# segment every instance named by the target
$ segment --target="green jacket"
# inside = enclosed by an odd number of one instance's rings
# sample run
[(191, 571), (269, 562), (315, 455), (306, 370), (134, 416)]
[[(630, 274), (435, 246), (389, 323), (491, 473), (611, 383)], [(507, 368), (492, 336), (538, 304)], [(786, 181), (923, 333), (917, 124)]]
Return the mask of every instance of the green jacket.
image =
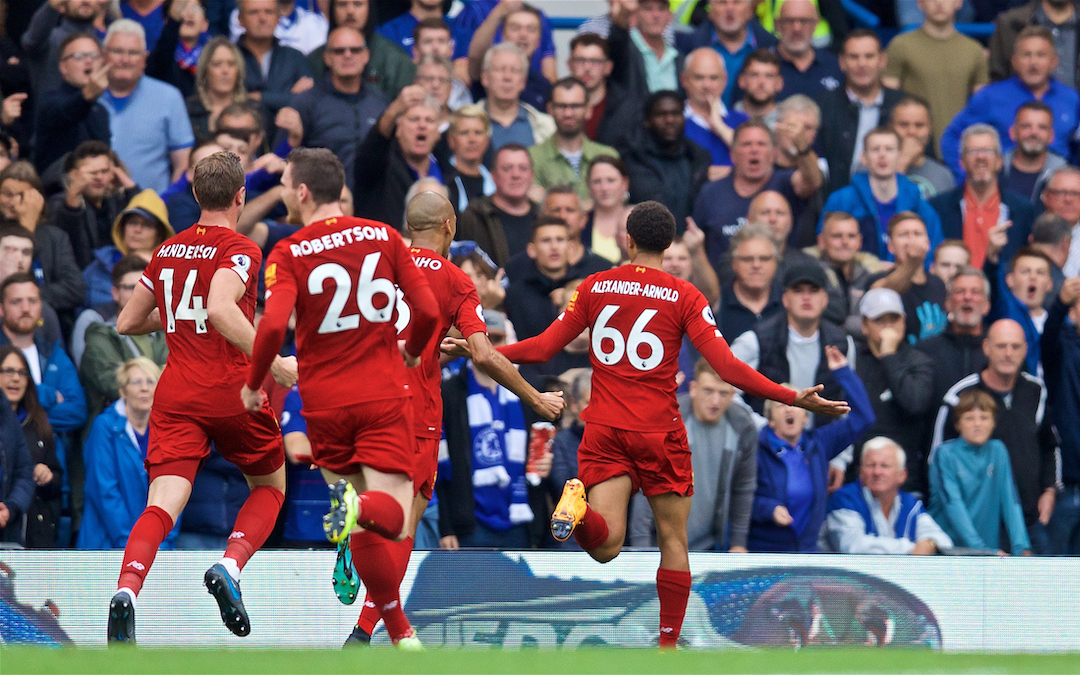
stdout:
[[(392, 101), (404, 87), (413, 83), (416, 72), (416, 66), (406, 53), (399, 46), (377, 33), (372, 33), (367, 39), (369, 48), (370, 59), (364, 71), (364, 81), (377, 87)], [(316, 79), (322, 77), (326, 71), (323, 55), (325, 50), (324, 44), (307, 56), (308, 64)]]
[(150, 346), (148, 353), (141, 352), (132, 338), (118, 334), (114, 324), (97, 323), (88, 327), (85, 336), (85, 349), (80, 365), (80, 378), (85, 389), (89, 419), (93, 419), (110, 404), (118, 399), (116, 370), (123, 362), (136, 356), (146, 356), (160, 367), (165, 365), (168, 350), (164, 332), (158, 332), (148, 335)]
[(555, 135), (531, 147), (529, 152), (532, 159), (536, 183), (545, 188), (549, 188), (555, 185), (567, 184), (572, 186), (583, 201), (589, 199), (587, 176), (589, 163), (597, 156), (608, 155), (619, 159), (619, 154), (614, 148), (591, 140), (586, 137), (582, 149), (582, 157), (580, 166), (581, 176), (576, 176), (573, 166), (555, 145)]

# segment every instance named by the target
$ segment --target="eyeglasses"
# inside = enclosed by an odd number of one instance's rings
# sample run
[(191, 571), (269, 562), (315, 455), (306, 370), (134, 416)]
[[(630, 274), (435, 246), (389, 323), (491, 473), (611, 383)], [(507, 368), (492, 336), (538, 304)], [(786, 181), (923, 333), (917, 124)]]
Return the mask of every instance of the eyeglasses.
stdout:
[(75, 52), (67, 55), (62, 58), (61, 61), (75, 60), (77, 61), (90, 60), (99, 60), (102, 54), (98, 51), (86, 52)]
[(0, 375), (11, 377), (16, 375), (24, 379), (28, 378), (30, 374), (30, 370), (23, 368), (0, 368)]
[(424, 75), (426, 76), (417, 76), (416, 80), (422, 83), (429, 84), (436, 83), (444, 85), (448, 85), (452, 83), (452, 79), (448, 77), (442, 76)]
[(602, 66), (608, 63), (608, 59), (596, 58), (572, 57), (570, 62), (579, 65), (598, 66)]
[(326, 50), (333, 55), (338, 56), (344, 55), (347, 52), (352, 55), (358, 55), (363, 53), (369, 49), (365, 46), (343, 46), (341, 47), (333, 47)]
[(109, 48), (106, 50), (110, 55), (117, 56), (125, 56), (131, 58), (136, 58), (147, 55), (145, 50), (126, 50), (115, 48)]
[(766, 264), (776, 260), (775, 256), (769, 255), (753, 256), (746, 255), (742, 256), (734, 256), (733, 259), (738, 262), (746, 264), (754, 264), (752, 263)]

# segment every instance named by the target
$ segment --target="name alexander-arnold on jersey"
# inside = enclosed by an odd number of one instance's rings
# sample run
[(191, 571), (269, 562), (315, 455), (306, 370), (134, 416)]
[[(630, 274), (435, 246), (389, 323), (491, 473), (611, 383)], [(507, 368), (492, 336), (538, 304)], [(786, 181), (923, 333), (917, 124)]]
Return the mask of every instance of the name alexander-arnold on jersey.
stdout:
[(385, 227), (362, 226), (352, 226), (333, 233), (325, 234), (317, 238), (302, 240), (298, 243), (290, 244), (290, 251), (294, 257), (297, 257), (320, 253), (324, 251), (367, 240), (389, 241), (388, 233)]
[(676, 302), (679, 298), (679, 292), (671, 288), (633, 281), (615, 280), (608, 279), (594, 282), (590, 293), (613, 293), (625, 295), (632, 295), (665, 300), (671, 302)]

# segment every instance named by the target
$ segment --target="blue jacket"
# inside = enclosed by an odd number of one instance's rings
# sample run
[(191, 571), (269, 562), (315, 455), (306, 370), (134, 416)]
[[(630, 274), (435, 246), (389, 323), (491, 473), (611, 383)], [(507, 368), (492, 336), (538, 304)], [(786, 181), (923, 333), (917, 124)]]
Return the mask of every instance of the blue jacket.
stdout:
[(983, 270), (990, 283), (991, 289), (990, 302), (990, 311), (985, 320), (985, 325), (989, 325), (1000, 319), (1011, 319), (1020, 324), (1024, 331), (1027, 344), (1025, 367), (1028, 373), (1042, 377), (1039, 367), (1041, 362), (1041, 336), (1031, 317), (1029, 308), (1009, 289), (1005, 279), (1008, 268), (987, 260), (984, 264)]
[[(888, 238), (887, 231), (888, 223), (879, 222), (877, 206), (870, 187), (869, 174), (860, 173), (853, 176), (849, 185), (830, 194), (819, 217), (818, 234), (822, 230), (826, 216), (833, 212), (846, 212), (858, 220), (863, 240), (862, 250), (873, 254), (882, 260), (892, 262), (894, 258), (887, 248)], [(939, 215), (922, 197), (918, 186), (902, 175), (897, 175), (898, 193), (896, 200), (896, 212), (913, 211), (919, 215), (926, 225), (932, 252), (944, 238)]]
[(0, 501), (9, 509), (10, 517), (8, 525), (0, 529), (0, 541), (24, 544), (23, 517), (29, 509), (35, 493), (36, 485), (33, 479), (33, 462), (19, 420), (5, 400), (5, 405), (0, 405)]
[(1055, 300), (1049, 312), (1041, 340), (1043, 364), (1050, 405), (1050, 414), (1060, 437), (1061, 477), (1063, 483), (1071, 486), (1080, 485), (1080, 331), (1077, 326), (1068, 316), (1069, 309), (1059, 298)]
[[(999, 132), (1003, 152), (1009, 152), (1015, 145), (1008, 135), (1017, 111), (1024, 103), (1035, 100), (1033, 93), (1015, 75), (1007, 79), (989, 84), (975, 93), (942, 133), (940, 144), (943, 160), (957, 176), (957, 182), (962, 183), (964, 174), (959, 161), (960, 140), (964, 130), (975, 123), (988, 123)], [(1070, 146), (1073, 131), (1077, 128), (1080, 103), (1080, 93), (1051, 77), (1048, 90), (1040, 100), (1053, 110), (1054, 138), (1049, 149), (1064, 157), (1071, 157)]]
[(871, 403), (861, 382), (848, 366), (833, 372), (844, 390), (851, 406), (850, 415), (831, 424), (805, 431), (798, 443), (808, 463), (814, 488), (814, 495), (809, 522), (800, 537), (791, 526), (780, 527), (773, 520), (773, 512), (778, 505), (787, 505), (787, 468), (779, 453), (790, 446), (776, 436), (769, 426), (760, 431), (757, 457), (758, 481), (754, 499), (747, 547), (752, 551), (785, 552), (812, 552), (817, 550), (818, 535), (826, 515), (828, 472), (829, 461), (858, 439), (876, 421)]
[(114, 301), (112, 295), (112, 270), (116, 263), (123, 255), (114, 244), (95, 249), (93, 262), (83, 270), (82, 275), (87, 287), (84, 307), (94, 307)]
[[(99, 549), (124, 548), (133, 526), (146, 507), (148, 491), (148, 476), (140, 449), (126, 418), (124, 401), (120, 399), (95, 419), (83, 448), (86, 477), (84, 492), (84, 512), (77, 545), (81, 549)], [(180, 529), (176, 526), (162, 545), (161, 549), (170, 549)]]
[[(861, 516), (865, 524), (866, 534), (879, 536), (870, 508), (862, 492), (863, 485), (859, 479), (845, 485), (830, 496), (827, 503), (828, 512), (843, 509), (854, 511)], [(918, 541), (917, 532), (918, 515), (926, 512), (921, 501), (913, 493), (900, 491), (898, 494), (900, 498), (900, 508), (896, 522), (894, 536), (901, 539), (907, 539), (913, 542)]]
[[(1008, 231), (1008, 242), (1002, 250), (1000, 260), (1009, 261), (1019, 248), (1027, 245), (1031, 226), (1037, 214), (1030, 200), (1011, 190), (1005, 188), (999, 183), (999, 191), (1002, 205), (1007, 211), (1007, 218), (1013, 222)], [(953, 189), (934, 196), (929, 202), (940, 217), (943, 237), (947, 239), (964, 239), (963, 224), (963, 212), (961, 206), (963, 200), (965, 185), (962, 183)]]

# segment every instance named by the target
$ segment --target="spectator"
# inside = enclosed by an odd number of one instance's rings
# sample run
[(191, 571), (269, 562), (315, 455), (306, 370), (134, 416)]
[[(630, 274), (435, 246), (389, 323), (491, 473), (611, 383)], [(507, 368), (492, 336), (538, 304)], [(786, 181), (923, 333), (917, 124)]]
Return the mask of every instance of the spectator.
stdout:
[(472, 242), (455, 242), (451, 247), (459, 250), (453, 254), (453, 261), (472, 280), (481, 299), (481, 303), (485, 310), (490, 309), (497, 309), (502, 307), (506, 292), (503, 285), (504, 275), (503, 270), (497, 267), (486, 253)]
[(1080, 328), (1080, 278), (1075, 277), (1066, 281), (1051, 307), (1049, 316), (1044, 328), (1041, 346), (1051, 417), (1059, 433), (1061, 454), (1061, 486), (1048, 528), (1048, 536), (1052, 554), (1080, 555), (1080, 447), (1080, 427), (1077, 423), (1077, 413), (1080, 409)]
[(16, 140), (6, 132), (0, 131), (0, 172), (18, 158), (18, 145)]
[(907, 481), (906, 454), (902, 447), (889, 437), (876, 436), (862, 445), (859, 479), (834, 492), (828, 499), (825, 524), (821, 534), (820, 548), (846, 554), (896, 554), (931, 555), (952, 547), (952, 541), (925, 509), (918, 496), (900, 489)]
[(534, 179), (538, 185), (544, 188), (562, 184), (571, 184), (582, 199), (588, 199), (588, 168), (597, 156), (604, 155), (618, 157), (617, 151), (609, 146), (594, 142), (584, 134), (588, 108), (588, 93), (584, 83), (573, 78), (564, 78), (553, 85), (548, 110), (555, 122), (557, 132), (548, 139), (532, 146), (529, 151), (534, 169)]
[[(931, 497), (931, 514), (957, 546), (995, 551), (1000, 555), (1031, 554), (1032, 545), (1024, 525), (1024, 513), (1017, 498), (1009, 452), (1000, 439), (990, 437), (1002, 424), (995, 424), (995, 417), (999, 408), (994, 398), (983, 390), (963, 391), (954, 403), (955, 426), (961, 437), (945, 443), (932, 452), (930, 471)], [(1003, 530), (1007, 531), (1007, 537), (1000, 537)]]
[[(662, 262), (662, 269), (676, 278), (692, 283), (705, 296), (711, 307), (716, 307), (720, 297), (720, 282), (704, 253), (704, 234), (691, 223), (683, 235), (677, 235), (670, 246), (665, 250)], [(687, 392), (697, 363), (701, 357), (691, 339), (684, 337), (679, 354), (679, 369), (676, 375), (677, 393), (682, 394)]]
[(876, 256), (860, 250), (862, 238), (858, 222), (849, 214), (842, 212), (834, 212), (826, 215), (822, 230), (817, 236), (817, 246), (806, 249), (809, 255), (817, 258), (825, 270), (829, 284), (827, 288), (829, 301), (824, 318), (844, 327), (851, 332), (856, 332), (853, 327), (860, 323), (859, 304), (869, 283), (870, 276), (883, 270), (882, 264)]
[(629, 181), (630, 201), (634, 203), (650, 200), (660, 201), (673, 213), (677, 227), (681, 229), (694, 206), (700, 190), (705, 183), (711, 159), (708, 152), (684, 136), (685, 125), (684, 106), (681, 98), (675, 91), (665, 90), (651, 94), (644, 104), (643, 126), (634, 137), (625, 140), (619, 147), (620, 154), (626, 164)]
[[(112, 267), (112, 275), (115, 279), (109, 299), (82, 311), (75, 322), (71, 335), (69, 352), (77, 369), (81, 370), (81, 363), (86, 347), (86, 334), (89, 327), (95, 324), (114, 324), (120, 310), (118, 295), (126, 303), (148, 261), (140, 256), (127, 256)], [(124, 279), (129, 274), (135, 279)]]
[(1026, 242), (1034, 216), (1034, 210), (1026, 197), (1002, 188), (999, 175), (1003, 165), (1000, 137), (992, 126), (977, 124), (964, 130), (961, 142), (961, 163), (966, 174), (963, 183), (952, 190), (935, 196), (930, 203), (941, 218), (941, 231), (946, 238), (963, 240), (971, 252), (971, 265), (980, 268), (985, 260), (990, 229), (1009, 221), (1014, 227), (1009, 228), (1009, 240), (1003, 252), (1007, 259)]
[(901, 140), (899, 134), (887, 127), (879, 127), (867, 133), (862, 160), (870, 170), (866, 173), (853, 176), (849, 185), (830, 194), (824, 205), (819, 231), (827, 214), (838, 211), (848, 213), (859, 221), (864, 251), (870, 252), (884, 261), (892, 262), (894, 258), (889, 246), (888, 228), (892, 218), (899, 212), (914, 212), (924, 221), (932, 246), (943, 240), (938, 213), (923, 199), (917, 186), (898, 172)]
[[(9, 345), (0, 348), (0, 385), (10, 407), (21, 426), (32, 469), (34, 488), (33, 498), (25, 512), (25, 547), (33, 549), (57, 547), (57, 530), (61, 514), (62, 500), (63, 474), (55, 449), (55, 439), (45, 411), (38, 399), (25, 355), (16, 347)], [(17, 446), (5, 438), (5, 463), (0, 470), (7, 472), (13, 469), (6, 463), (18, 459), (7, 455), (18, 455)], [(9, 488), (2, 488), (0, 496), (5, 496), (13, 491)], [(8, 533), (14, 530), (5, 528)]]
[(989, 75), (996, 81), (1005, 79), (1013, 75), (1018, 68), (1011, 60), (1015, 50), (1015, 45), (1024, 29), (1030, 26), (1038, 26), (1049, 30), (1053, 38), (1054, 52), (1061, 57), (1054, 71), (1055, 78), (1064, 84), (1074, 87), (1080, 86), (1080, 73), (1077, 69), (1076, 59), (1080, 36), (1077, 31), (1075, 6), (1073, 2), (1056, 2), (1052, 0), (1030, 0), (1025, 4), (1014, 2), (1007, 3), (1011, 8), (993, 17), (995, 25), (989, 44)]
[(112, 24), (104, 42), (109, 85), (102, 97), (102, 103), (109, 112), (113, 148), (136, 182), (146, 188), (162, 191), (186, 170), (194, 138), (181, 95), (175, 87), (144, 76), (146, 61), (146, 46), (142, 26), (130, 20), (122, 19)]
[[(552, 445), (552, 468), (550, 476), (553, 484), (557, 486), (578, 475), (578, 466), (577, 453), (584, 431), (584, 425), (580, 418), (581, 414), (589, 404), (591, 397), (591, 369), (582, 369), (574, 377), (570, 386), (567, 406), (563, 416), (571, 419), (569, 426), (565, 426), (556, 433)], [(576, 544), (566, 546), (565, 548), (576, 547)]]
[(442, 182), (450, 169), (448, 158), (436, 157), (433, 152), (439, 139), (437, 127), (440, 106), (417, 85), (409, 85), (386, 109), (357, 149), (354, 173), (354, 197), (358, 215), (401, 227), (404, 222), (405, 197), (410, 185), (421, 178), (430, 177)]
[(417, 58), (417, 74), (415, 83), (424, 88), (427, 93), (439, 103), (440, 108), (438, 129), (440, 133), (445, 132), (449, 125), (449, 118), (451, 111), (449, 105), (453, 81), (453, 66), (449, 59), (433, 54)]
[(419, 22), (414, 30), (414, 40), (413, 59), (415, 63), (419, 63), (422, 58), (429, 56), (437, 56), (445, 59), (451, 63), (451, 91), (448, 104), (451, 111), (455, 111), (466, 105), (473, 104), (473, 99), (469, 87), (457, 78), (453, 68), (452, 61), (454, 46), (451, 28), (442, 17), (431, 19), (425, 19)]
[(744, 96), (735, 104), (734, 110), (743, 113), (752, 119), (763, 122), (771, 129), (775, 129), (778, 116), (777, 106), (779, 93), (784, 85), (780, 72), (781, 64), (779, 58), (774, 52), (767, 49), (758, 49), (748, 55), (738, 76), (736, 82)]
[[(1005, 138), (1019, 108), (1023, 103), (1034, 100), (1041, 101), (1054, 111), (1054, 139), (1050, 145), (1051, 150), (1062, 156), (1068, 156), (1070, 138), (1077, 125), (1080, 96), (1075, 89), (1053, 77), (1058, 64), (1058, 56), (1054, 49), (1054, 39), (1050, 31), (1040, 26), (1029, 26), (1020, 32), (1016, 39), (1012, 59), (1015, 75), (1004, 80), (990, 84), (973, 95), (966, 106), (952, 120), (941, 137), (942, 158), (958, 177), (963, 174), (959, 155), (962, 133), (975, 123), (985, 123), (995, 128), (1000, 138)], [(1011, 150), (1014, 144), (1010, 138), (1003, 149)]]
[(1027, 246), (1018, 250), (1009, 263), (1008, 274), (1000, 269), (999, 246), (1005, 242), (1005, 233), (996, 228), (991, 231), (991, 241), (983, 271), (991, 281), (991, 307), (989, 321), (1005, 318), (1013, 319), (1023, 328), (1027, 341), (1026, 366), (1027, 372), (1043, 377), (1040, 348), (1040, 337), (1048, 315), (1044, 303), (1053, 286), (1051, 271), (1054, 263), (1042, 252)]
[(288, 465), (287, 469), (288, 487), (282, 509), (284, 513), (283, 544), (290, 548), (326, 548), (330, 546), (322, 529), (321, 514), (324, 509), (326, 485), (319, 469), (312, 464), (311, 446), (298, 389), (294, 384), (285, 397), (281, 417), (281, 427)]
[[(596, 272), (611, 269), (613, 262), (594, 253), (590, 245), (583, 240), (583, 233), (587, 225), (588, 215), (583, 209), (581, 199), (570, 185), (553, 185), (547, 190), (542, 210), (542, 215), (560, 219), (566, 223), (568, 229), (566, 253), (568, 266), (567, 275), (568, 279), (583, 279)], [(528, 258), (527, 254), (517, 254), (506, 269), (511, 280), (517, 280), (515, 261), (526, 262)]]
[(196, 92), (186, 100), (187, 111), (196, 140), (200, 142), (212, 137), (221, 113), (232, 104), (245, 102), (247, 98), (244, 82), (246, 78), (244, 60), (238, 48), (223, 36), (217, 36), (209, 41), (203, 49), (197, 63), (194, 87)]
[[(86, 490), (86, 509), (79, 532), (77, 547), (81, 549), (124, 548), (132, 527), (146, 505), (149, 479), (144, 465), (149, 439), (149, 418), (160, 371), (151, 360), (141, 357), (124, 362), (115, 372), (120, 399), (94, 420), (84, 448), (87, 469)], [(172, 548), (180, 528), (179, 521), (163, 544), (164, 549)]]
[(662, 91), (675, 91), (678, 87), (678, 73), (682, 71), (682, 55), (674, 48), (673, 16), (669, 3), (662, 0), (640, 0), (635, 10), (632, 3), (618, 2), (612, 4), (610, 33), (608, 37), (613, 68), (613, 79), (623, 82), (632, 97), (643, 100), (652, 94)]
[(164, 5), (164, 0), (123, 0), (120, 4), (121, 17), (132, 20), (140, 24), (145, 31), (148, 50), (153, 50), (157, 43), (163, 29), (166, 17)]
[[(485, 56), (492, 46), (495, 33), (502, 27), (505, 43), (516, 45), (525, 54), (527, 66), (540, 46), (542, 36), (543, 16), (538, 9), (527, 4), (511, 3), (500, 3), (476, 30), (469, 45), (468, 76), (473, 83), (481, 78)], [(531, 67), (526, 67), (524, 87), (520, 99), (539, 109), (543, 108), (549, 100), (551, 83), (558, 77), (554, 59), (542, 59), (540, 71)], [(483, 89), (474, 86), (474, 95), (478, 97), (483, 94)], [(488, 86), (482, 83), (484, 90)]]
[[(777, 246), (779, 262), (778, 273), (782, 277), (785, 270), (793, 266), (809, 263), (817, 265), (816, 260), (799, 249), (789, 245), (793, 235), (793, 224), (791, 208), (784, 196), (777, 191), (767, 190), (757, 195), (751, 202), (747, 215), (747, 222), (764, 224), (770, 229), (773, 239)], [(722, 271), (721, 282), (731, 281), (731, 250), (722, 254), (718, 268)]]
[[(213, 141), (205, 141), (195, 146), (192, 152), (190, 165), (181, 181), (182, 185), (165, 199), (170, 224), (174, 223), (182, 231), (198, 221), (201, 211), (194, 197), (191, 187), (191, 181), (195, 166), (203, 159), (214, 153), (225, 149)], [(245, 211), (251, 210), (254, 204), (250, 202)]]
[(899, 136), (901, 140), (898, 171), (918, 186), (923, 199), (928, 201), (937, 194), (953, 189), (957, 185), (950, 169), (925, 153), (930, 145), (933, 128), (931, 124), (930, 108), (923, 100), (910, 96), (905, 96), (894, 106), (890, 119), (889, 125)]
[[(493, 36), (486, 41), (488, 45), (500, 43), (504, 40), (515, 41), (511, 37), (503, 35), (502, 19), (506, 18), (514, 7), (500, 0), (472, 0), (455, 18), (452, 28), (455, 48), (453, 57), (459, 78), (471, 82), (474, 78), (469, 77), (472, 50), (471, 45), (472, 40), (483, 24), (492, 14), (502, 14), (496, 18)], [(551, 24), (546, 15), (540, 12), (540, 32), (538, 45), (528, 57), (529, 61), (527, 69), (542, 75), (551, 82), (557, 78), (556, 52)], [(489, 51), (485, 48), (479, 52)]]
[(555, 120), (520, 98), (525, 88), (528, 58), (515, 43), (501, 43), (492, 47), (484, 54), (481, 81), (488, 98), (478, 101), (492, 120), (492, 132), (491, 149), (497, 150), (507, 143), (517, 143), (526, 147), (543, 142), (555, 132)]
[(1044, 213), (1034, 221), (1029, 239), (1029, 246), (1045, 254), (1051, 261), (1051, 277), (1053, 284), (1052, 288), (1046, 299), (1044, 305), (1048, 311), (1056, 299), (1065, 279), (1063, 268), (1067, 262), (1072, 236), (1072, 225), (1062, 218), (1051, 213)]
[[(330, 0), (327, 12), (331, 31), (342, 26), (353, 27), (364, 35), (369, 57), (364, 74), (365, 82), (381, 90), (389, 101), (398, 96), (403, 88), (414, 81), (416, 72), (414, 63), (398, 46), (375, 31), (377, 21), (371, 7), (370, 0)], [(325, 69), (324, 60), (325, 44), (311, 52), (308, 57), (308, 64), (315, 78), (321, 78)]]
[(745, 113), (729, 110), (720, 99), (728, 78), (723, 61), (714, 49), (702, 46), (687, 55), (679, 81), (686, 92), (686, 104), (684, 115), (686, 119), (685, 132), (687, 138), (709, 151), (712, 161), (709, 171), (709, 180), (717, 180), (729, 174), (731, 165), (730, 148), (733, 142), (734, 129), (749, 118)]
[(21, 39), (21, 46), (27, 57), (34, 92), (39, 95), (56, 88), (61, 82), (59, 71), (60, 45), (67, 36), (76, 33), (85, 33), (101, 39), (105, 37), (105, 31), (110, 20), (106, 3), (99, 0), (68, 0), (65, 4), (54, 1), (43, 3), (34, 14), (29, 26)]
[(774, 49), (780, 58), (783, 87), (777, 98), (783, 100), (800, 93), (820, 102), (829, 92), (837, 90), (844, 80), (837, 57), (827, 50), (814, 48), (813, 35), (820, 20), (817, 3), (812, 0), (787, 0), (780, 5), (775, 23), (776, 32), (779, 42)]
[(915, 347), (934, 360), (934, 384), (930, 399), (935, 402), (940, 401), (951, 386), (962, 379), (985, 368), (987, 363), (983, 349), (984, 321), (989, 312), (990, 283), (981, 270), (966, 266), (959, 269), (950, 281), (946, 283), (947, 293), (945, 308), (948, 325), (942, 333), (916, 343)]
[[(16, 274), (33, 274), (32, 262), (34, 253), (32, 236), (23, 227), (9, 223), (0, 225), (0, 283), (9, 276)], [(49, 344), (62, 339), (61, 326), (55, 310), (46, 303), (43, 303), (41, 332), (45, 340)]]
[(281, 43), (275, 35), (278, 19), (277, 0), (238, 0), (239, 22), (244, 31), (236, 41), (243, 57), (245, 74), (244, 85), (250, 96), (260, 101), (271, 118), (282, 108), (288, 105), (292, 96), (310, 89), (315, 84), (303, 53)]
[(376, 30), (382, 36), (397, 45), (409, 55), (415, 58), (414, 45), (414, 31), (421, 21), (429, 19), (443, 19), (442, 0), (411, 0), (409, 11), (378, 26)]
[(889, 220), (887, 234), (888, 250), (896, 265), (891, 270), (878, 273), (870, 278), (870, 288), (889, 288), (899, 293), (902, 298), (906, 317), (906, 339), (913, 343), (933, 336), (945, 330), (947, 319), (943, 308), (946, 298), (945, 284), (936, 276), (926, 273), (927, 259), (931, 246), (926, 225), (918, 215), (910, 211), (900, 211)]
[(496, 190), (494, 179), (490, 171), (482, 162), (490, 143), (491, 133), (491, 122), (483, 108), (473, 103), (460, 108), (451, 115), (450, 122), (445, 138), (452, 155), (449, 161), (453, 168), (445, 178), (450, 200), (459, 215), (465, 211), (472, 200), (493, 195)]
[(528, 196), (528, 191), (533, 182), (532, 162), (527, 149), (522, 145), (510, 143), (495, 152), (492, 174), (496, 190), (490, 197), (482, 197), (472, 201), (459, 219), (456, 239), (473, 241), (491, 256), (497, 266), (504, 268), (512, 256), (524, 251), (529, 241), (539, 208)]
[(79, 275), (70, 239), (63, 231), (47, 222), (43, 188), (37, 173), (29, 162), (21, 161), (10, 165), (0, 173), (0, 215), (16, 222), (32, 237), (32, 269), (41, 287), (42, 298), (57, 311), (68, 314), (81, 305), (86, 286)]
[(971, 251), (961, 239), (945, 239), (934, 250), (933, 260), (927, 270), (948, 285), (960, 270), (971, 265)]
[(813, 552), (817, 550), (818, 535), (826, 516), (828, 462), (859, 437), (874, 421), (874, 414), (864, 388), (840, 350), (830, 346), (824, 350), (829, 368), (842, 387), (851, 405), (851, 414), (831, 424), (806, 430), (810, 415), (804, 410), (769, 401), (763, 411), (769, 424), (759, 434), (757, 458), (758, 476), (749, 530), (748, 549), (753, 552)]
[(1008, 135), (1016, 146), (1005, 154), (1002, 175), (1002, 183), (1004, 187), (1034, 202), (1039, 196), (1048, 179), (1055, 170), (1068, 164), (1063, 157), (1048, 149), (1054, 139), (1053, 112), (1047, 105), (1039, 101), (1030, 101), (1020, 106), (1016, 113), (1015, 120)]
[[(203, 6), (197, 0), (172, 0), (161, 34), (148, 55), (146, 72), (150, 76), (168, 83), (177, 88), (186, 99), (197, 93), (196, 85), (198, 77), (197, 66), (203, 51), (211, 39), (210, 26)], [(237, 55), (237, 62), (243, 60)]]
[(721, 286), (719, 311), (716, 318), (719, 327), (729, 338), (741, 336), (762, 321), (783, 311), (780, 285), (776, 278), (779, 258), (776, 244), (767, 226), (751, 223), (737, 231), (731, 240), (733, 282)]
[(630, 183), (629, 170), (625, 162), (613, 156), (599, 155), (588, 166), (588, 186), (593, 208), (589, 213), (583, 236), (592, 250), (615, 265), (628, 259), (625, 236), (625, 223), (630, 210), (628, 199)]
[[(724, 60), (725, 68), (728, 73), (739, 73), (748, 55), (757, 48), (772, 48), (778, 41), (754, 19), (754, 4), (749, 0), (714, 0), (709, 7), (707, 21), (703, 21), (693, 33), (677, 33), (676, 45), (681, 53), (688, 54), (699, 47), (709, 47), (716, 50)], [(738, 98), (736, 82), (731, 78), (723, 89), (722, 98), (724, 105), (730, 108)]]
[(35, 494), (34, 465), (28, 449), (24, 435), (17, 418), (10, 406), (0, 406), (0, 434), (5, 452), (0, 455), (0, 542), (22, 545), (26, 542), (25, 536), (27, 528), (26, 515), (32, 506)]
[(611, 80), (613, 64), (609, 56), (609, 45), (605, 39), (590, 32), (574, 37), (571, 43), (568, 65), (570, 74), (582, 82), (587, 91), (587, 112), (585, 122), (585, 133), (588, 138), (610, 146), (614, 145), (631, 130), (640, 126), (641, 104), (643, 97), (629, 91), (623, 83)]
[[(276, 0), (274, 11), (276, 18), (272, 34), (275, 40), (284, 46), (297, 50), (306, 55), (325, 43), (328, 32), (328, 22), (321, 13), (298, 6), (294, 0)], [(236, 0), (237, 9), (232, 11), (230, 18), (230, 36), (234, 42), (239, 42), (244, 31), (252, 30), (248, 24), (241, 20), (240, 14), (247, 0)]]
[[(559, 309), (552, 301), (551, 293), (565, 284), (569, 267), (567, 254), (568, 226), (563, 220), (550, 216), (540, 216), (532, 229), (532, 236), (524, 253), (531, 262), (512, 261), (512, 267), (521, 270), (517, 278), (511, 277), (507, 290), (505, 304), (508, 318), (512, 324), (519, 339), (525, 339), (542, 333), (558, 316)], [(532, 382), (543, 382), (532, 372), (525, 374), (526, 367), (522, 366), (523, 375)], [(546, 372), (542, 375), (557, 375), (561, 372)]]
[(761, 122), (748, 121), (740, 125), (734, 132), (732, 157), (733, 167), (731, 174), (702, 188), (694, 204), (693, 218), (706, 235), (706, 244), (710, 260), (717, 266), (721, 256), (729, 247), (729, 240), (745, 223), (751, 201), (764, 190), (772, 190), (782, 194), (791, 206), (796, 218), (800, 215), (805, 199), (820, 187), (801, 169), (776, 171), (774, 165), (775, 147), (771, 131)]
[[(685, 425), (695, 479), (695, 498), (691, 503), (688, 525), (689, 550), (747, 552), (747, 538), (757, 479), (757, 428), (750, 410), (736, 402), (736, 388), (720, 378), (704, 359), (699, 359), (694, 369), (688, 395), (680, 396), (680, 413)], [(654, 517), (643, 494), (634, 495), (629, 528), (629, 545), (640, 548), (656, 548), (656, 538)]]
[(59, 45), (59, 69), (62, 79), (57, 88), (42, 94), (38, 102), (35, 129), (35, 141), (34, 164), (39, 173), (44, 173), (53, 163), (85, 141), (94, 140), (109, 144), (111, 137), (108, 112), (98, 100), (108, 85), (107, 75), (108, 67), (102, 63), (101, 48), (96, 39), (85, 33), (72, 33)]
[(1053, 172), (1042, 193), (1041, 200), (1046, 211), (1062, 217), (1072, 225), (1072, 236), (1067, 260), (1062, 269), (1066, 277), (1080, 275), (1080, 170), (1070, 165), (1060, 168)]
[(989, 82), (988, 64), (982, 45), (957, 31), (955, 25), (956, 15), (962, 3), (953, 0), (934, 2), (924, 0), (919, 4), (925, 15), (925, 21), (916, 30), (899, 35), (890, 42), (887, 50), (888, 60), (883, 80), (886, 86), (903, 91), (927, 101), (931, 116), (934, 133), (934, 147), (937, 147), (938, 137), (957, 113), (964, 108), (970, 96)]
[(955, 436), (954, 426), (961, 413), (958, 409), (959, 397), (967, 390), (977, 390), (989, 394), (997, 405), (997, 426), (992, 429), (994, 437), (1003, 442), (1010, 458), (1012, 471), (1029, 537), (1036, 553), (1043, 554), (1049, 549), (1045, 529), (1054, 508), (1059, 454), (1058, 444), (1051, 420), (1045, 413), (1046, 388), (1041, 379), (1022, 371), (1027, 345), (1022, 327), (1012, 320), (1002, 319), (991, 325), (983, 342), (983, 349), (988, 361), (987, 367), (956, 382), (945, 394), (935, 425), (932, 450)]
[[(363, 82), (363, 73), (368, 60), (367, 47), (362, 34), (354, 28), (344, 26), (335, 29), (330, 34), (324, 54), (329, 77), (321, 78), (313, 88), (293, 96), (289, 107), (282, 108), (277, 114), (275, 123), (287, 137), (290, 146), (321, 147), (330, 148), (346, 168), (346, 185), (354, 185), (358, 147), (366, 140), (368, 133), (387, 109), (387, 101), (380, 90)], [(385, 221), (396, 225), (401, 220)]]
[(814, 243), (818, 214), (823, 206), (826, 195), (821, 188), (827, 181), (829, 168), (826, 160), (818, 156), (814, 148), (816, 137), (821, 126), (820, 107), (806, 95), (796, 94), (783, 101), (776, 107), (777, 117), (774, 133), (777, 150), (774, 163), (776, 170), (801, 170), (808, 183), (817, 187), (808, 198), (794, 227), (790, 242), (791, 246), (804, 247)]

